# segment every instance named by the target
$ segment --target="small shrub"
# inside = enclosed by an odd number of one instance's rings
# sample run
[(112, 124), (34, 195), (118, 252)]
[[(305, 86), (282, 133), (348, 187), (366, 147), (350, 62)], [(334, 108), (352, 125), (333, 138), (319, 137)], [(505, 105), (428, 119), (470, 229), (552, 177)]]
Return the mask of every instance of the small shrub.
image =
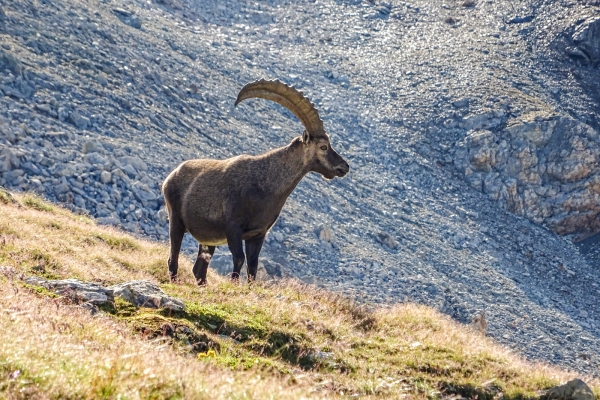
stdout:
[(33, 196), (27, 196), (23, 199), (23, 203), (26, 207), (40, 211), (49, 212), (53, 212), (54, 208), (38, 198)]
[(96, 235), (96, 238), (102, 241), (108, 245), (111, 249), (126, 250), (138, 250), (140, 246), (137, 244), (133, 238), (125, 237), (121, 237), (110, 235), (103, 233)]
[(55, 221), (51, 221), (45, 225), (50, 228), (59, 230), (62, 229), (62, 225), (59, 222)]
[(16, 202), (11, 193), (2, 188), (0, 188), (0, 203), (7, 204)]

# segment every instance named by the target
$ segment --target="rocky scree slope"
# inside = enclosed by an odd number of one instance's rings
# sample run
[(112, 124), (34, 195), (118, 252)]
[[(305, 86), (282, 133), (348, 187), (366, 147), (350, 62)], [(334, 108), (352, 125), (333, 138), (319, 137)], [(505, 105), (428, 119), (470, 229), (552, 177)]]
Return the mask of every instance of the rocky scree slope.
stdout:
[[(308, 176), (291, 196), (262, 253), (263, 265), (272, 276), (294, 276), (370, 302), (413, 301), (431, 305), (465, 323), (485, 310), (489, 335), (529, 357), (596, 375), (600, 342), (599, 270), (580, 254), (570, 240), (548, 230), (586, 237), (596, 232), (594, 213), (597, 142), (597, 92), (588, 84), (597, 68), (594, 61), (573, 56), (574, 46), (590, 52), (573, 33), (599, 15), (595, 3), (527, 1), (299, 2), (276, 1), (267, 3), (159, 0), (150, 2), (120, 0), (86, 1), (1, 1), (0, 24), (0, 183), (14, 190), (35, 191), (73, 210), (92, 213), (99, 221), (162, 240), (168, 238), (159, 187), (164, 178), (182, 160), (199, 157), (223, 158), (242, 153), (256, 154), (286, 143), (303, 130), (292, 114), (276, 105), (258, 100), (232, 108), (241, 85), (260, 77), (283, 79), (305, 91), (317, 105), (335, 146), (353, 167), (348, 178), (327, 182), (315, 175)], [(226, 272), (231, 264), (226, 247), (218, 251), (212, 266)], [(194, 240), (185, 242), (192, 253)]]

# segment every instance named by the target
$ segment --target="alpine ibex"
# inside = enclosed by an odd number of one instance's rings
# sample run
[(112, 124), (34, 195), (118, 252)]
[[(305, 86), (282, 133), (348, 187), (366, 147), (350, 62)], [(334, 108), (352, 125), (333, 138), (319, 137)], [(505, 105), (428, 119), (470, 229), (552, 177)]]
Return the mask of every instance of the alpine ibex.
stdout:
[[(234, 105), (250, 98), (261, 98), (273, 101), (285, 107), (298, 117), (305, 127), (303, 134), (295, 138), (287, 145), (257, 156), (242, 155), (223, 160), (201, 159), (185, 161), (169, 174), (162, 187), (169, 219), (170, 243), (170, 254), (168, 265), (171, 280), (176, 280), (178, 269), (178, 257), (185, 232), (189, 232), (199, 243), (198, 255), (192, 271), (199, 285), (206, 284), (207, 269), (216, 246), (227, 243), (233, 257), (233, 270), (232, 279), (237, 280), (246, 257), (249, 281), (255, 279), (258, 266), (258, 259), (266, 234), (275, 222), (288, 197), (303, 177), (310, 171), (322, 174), (326, 179), (345, 176), (349, 171), (349, 165), (332, 147), (319, 115), (313, 104), (301, 92), (279, 81), (260, 80), (247, 84), (240, 92)], [(245, 257), (242, 241), (245, 241)]]

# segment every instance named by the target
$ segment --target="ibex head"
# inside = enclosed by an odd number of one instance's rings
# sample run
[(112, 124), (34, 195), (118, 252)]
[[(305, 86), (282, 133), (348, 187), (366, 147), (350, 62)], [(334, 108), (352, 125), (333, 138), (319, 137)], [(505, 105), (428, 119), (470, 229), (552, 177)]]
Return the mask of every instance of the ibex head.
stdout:
[(297, 116), (306, 128), (300, 139), (304, 146), (304, 163), (310, 171), (318, 172), (327, 179), (332, 179), (337, 176), (343, 178), (349, 171), (349, 164), (332, 148), (329, 138), (323, 126), (323, 122), (320, 118), (318, 112), (308, 98), (296, 89), (277, 80), (271, 81), (259, 80), (246, 85), (240, 92), (236, 101), (236, 105), (247, 98), (264, 98), (275, 102), (285, 107)]

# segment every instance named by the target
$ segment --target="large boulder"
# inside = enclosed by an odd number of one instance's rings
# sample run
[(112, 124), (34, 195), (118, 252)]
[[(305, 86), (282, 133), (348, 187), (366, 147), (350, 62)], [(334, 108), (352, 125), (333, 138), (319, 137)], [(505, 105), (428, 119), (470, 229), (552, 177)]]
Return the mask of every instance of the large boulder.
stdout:
[(91, 303), (97, 305), (114, 302), (114, 298), (113, 291), (98, 284), (80, 281), (76, 279), (54, 280), (46, 280), (42, 278), (33, 276), (25, 278), (25, 282), (32, 285), (43, 287), (56, 293), (62, 296), (68, 297), (79, 302)]
[(543, 398), (550, 400), (594, 400), (595, 398), (594, 394), (587, 384), (580, 379), (573, 379), (565, 384), (553, 387), (546, 394)]
[(483, 192), (512, 212), (548, 226), (554, 231), (562, 235), (577, 234), (583, 237), (600, 231), (600, 135), (590, 126), (566, 116), (554, 115), (536, 116), (530, 120), (509, 121), (505, 129), (495, 132), (488, 130), (472, 130), (455, 145), (453, 156), (454, 163), (457, 169), (464, 173), (467, 180), (473, 187)]
[(185, 308), (183, 301), (165, 294), (159, 286), (151, 282), (142, 280), (140, 281), (133, 281), (111, 286), (107, 289), (113, 290), (115, 296), (121, 298), (138, 307), (157, 308), (166, 308), (175, 311), (183, 311)]
[(181, 311), (185, 310), (185, 306), (182, 300), (168, 296), (162, 291), (158, 285), (148, 281), (133, 281), (111, 286), (107, 288), (95, 283), (85, 282), (76, 279), (54, 280), (48, 280), (38, 277), (33, 276), (24, 279), (26, 283), (43, 287), (56, 293), (63, 296), (68, 297), (78, 302), (89, 303), (96, 305), (100, 305), (108, 303), (113, 303), (115, 297), (119, 297), (128, 302), (138, 307), (157, 308), (166, 308), (175, 311)]
[(600, 17), (594, 17), (586, 20), (576, 27), (571, 37), (573, 46), (566, 49), (567, 53), (573, 57), (581, 59), (589, 63), (596, 63), (600, 61)]

